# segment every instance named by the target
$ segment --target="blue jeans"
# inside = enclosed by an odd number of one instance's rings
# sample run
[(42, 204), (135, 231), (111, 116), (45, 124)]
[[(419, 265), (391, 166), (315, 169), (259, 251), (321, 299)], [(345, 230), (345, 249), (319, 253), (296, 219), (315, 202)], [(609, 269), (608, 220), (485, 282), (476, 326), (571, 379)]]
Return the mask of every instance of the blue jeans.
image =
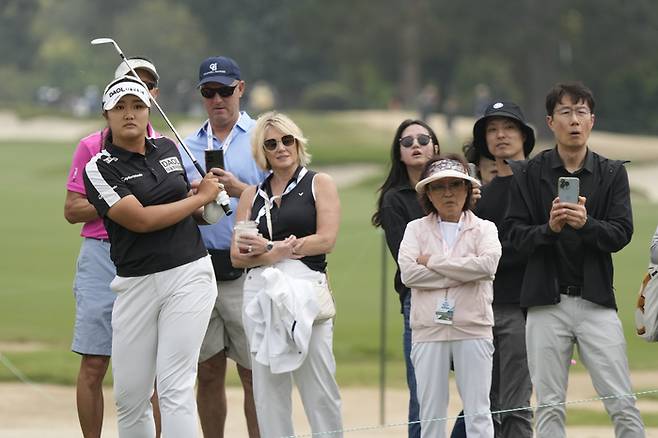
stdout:
[[(403, 302), (403, 318), (404, 322), (403, 343), (403, 347), (405, 359), (407, 382), (410, 394), (408, 418), (409, 422), (419, 421), (419, 405), (417, 400), (416, 387), (416, 381), (414, 369), (410, 356), (412, 344), (411, 340), (412, 336), (411, 330), (409, 322), (410, 317), (411, 295), (409, 292)], [(408, 425), (408, 438), (420, 438), (421, 434), (421, 428), (420, 423), (416, 423)]]

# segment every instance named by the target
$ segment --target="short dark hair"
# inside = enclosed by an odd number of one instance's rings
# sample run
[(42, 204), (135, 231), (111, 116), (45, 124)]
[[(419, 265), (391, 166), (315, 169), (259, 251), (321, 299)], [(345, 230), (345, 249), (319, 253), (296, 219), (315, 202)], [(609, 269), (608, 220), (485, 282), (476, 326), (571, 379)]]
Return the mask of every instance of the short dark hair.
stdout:
[(592, 91), (581, 82), (565, 82), (555, 84), (548, 93), (546, 97), (546, 107), (547, 115), (552, 116), (556, 106), (562, 99), (565, 95), (570, 97), (572, 101), (577, 103), (581, 102), (585, 102), (588, 106), (591, 112), (594, 113), (595, 105), (594, 97)]
[[(462, 155), (451, 153), (443, 155), (436, 155), (427, 162), (420, 176), (420, 180), (427, 178), (432, 164), (438, 161), (446, 159), (457, 161), (463, 165), (465, 169), (468, 169), (468, 165), (465, 159)], [(418, 196), (419, 202), (427, 214), (438, 214), (437, 210), (430, 200), (427, 194), (430, 185), (428, 183), (424, 188), (423, 192), (419, 193)], [(465, 185), (467, 193), (462, 211), (466, 211), (471, 209), (472, 185), (471, 181), (465, 179)]]
[(474, 145), (472, 139), (462, 145), (462, 152), (464, 156), (467, 161), (474, 164), (479, 165), (481, 156), (479, 149)]

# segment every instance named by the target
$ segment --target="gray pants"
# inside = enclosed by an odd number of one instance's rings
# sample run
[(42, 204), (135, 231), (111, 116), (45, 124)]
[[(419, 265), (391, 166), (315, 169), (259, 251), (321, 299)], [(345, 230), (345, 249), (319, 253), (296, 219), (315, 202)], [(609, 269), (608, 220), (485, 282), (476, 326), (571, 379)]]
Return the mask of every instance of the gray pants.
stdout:
[[(572, 356), (574, 344), (578, 345), (580, 358), (590, 374), (593, 385), (599, 396), (606, 396), (632, 393), (626, 350), (626, 345), (621, 323), (615, 311), (576, 297), (561, 295), (561, 302), (555, 305), (534, 307), (528, 310), (526, 329), (526, 338), (529, 366), (538, 404), (565, 402), (570, 360)], [(633, 397), (603, 399), (605, 407), (613, 422), (616, 438), (645, 438), (644, 426)], [(536, 438), (565, 438), (565, 405), (536, 409)]]
[[(532, 387), (527, 361), (525, 338), (525, 314), (518, 304), (493, 304), (495, 323), (493, 330), (494, 340), (493, 370), (491, 392), (491, 410), (496, 411), (526, 406), (530, 406)], [(496, 437), (505, 438), (533, 438), (532, 421), (532, 410), (526, 411), (517, 411), (501, 414), (494, 414), (494, 428)]]

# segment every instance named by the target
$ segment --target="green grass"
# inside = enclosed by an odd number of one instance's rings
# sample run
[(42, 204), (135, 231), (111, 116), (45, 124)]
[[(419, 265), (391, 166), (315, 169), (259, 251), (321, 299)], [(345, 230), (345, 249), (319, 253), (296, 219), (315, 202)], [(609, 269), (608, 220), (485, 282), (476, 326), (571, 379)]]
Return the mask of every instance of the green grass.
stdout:
[[(613, 424), (608, 415), (601, 404), (601, 409), (597, 410), (577, 408), (568, 408), (567, 413), (566, 422), (567, 426), (587, 426), (608, 427), (613, 431)], [(651, 412), (642, 412), (641, 414), (645, 427), (653, 428), (658, 427), (658, 414)]]
[[(68, 224), (63, 218), (64, 184), (75, 143), (0, 143), (5, 166), (0, 177), (0, 198), (4, 202), (0, 225), (3, 249), (0, 253), (0, 342), (35, 342), (43, 347), (31, 352), (0, 351), (33, 381), (74, 384), (79, 357), (69, 351), (74, 313), (74, 303), (71, 287), (80, 240), (79, 227)], [(334, 341), (339, 381), (342, 385), (376, 385), (379, 380), (378, 368), (380, 316), (382, 234), (369, 224), (375, 201), (375, 191), (381, 181), (380, 177), (341, 191), (342, 223), (336, 249), (330, 256), (330, 276), (336, 295), (338, 311)], [(648, 245), (656, 225), (655, 206), (635, 196), (634, 201), (635, 233), (631, 244), (615, 256), (615, 280), (620, 315), (626, 331), (630, 364), (634, 370), (651, 370), (658, 362), (658, 350), (635, 336), (633, 330), (633, 310), (638, 285), (648, 261)], [(387, 163), (392, 131), (366, 129), (356, 120), (350, 121), (339, 115), (329, 114), (292, 114), (311, 140), (314, 163), (319, 164), (365, 161)], [(399, 387), (405, 386), (401, 342), (401, 319), (397, 297), (392, 288), (393, 262), (386, 252), (388, 275), (385, 281), (388, 384)], [(0, 364), (0, 380), (16, 380), (15, 376)]]

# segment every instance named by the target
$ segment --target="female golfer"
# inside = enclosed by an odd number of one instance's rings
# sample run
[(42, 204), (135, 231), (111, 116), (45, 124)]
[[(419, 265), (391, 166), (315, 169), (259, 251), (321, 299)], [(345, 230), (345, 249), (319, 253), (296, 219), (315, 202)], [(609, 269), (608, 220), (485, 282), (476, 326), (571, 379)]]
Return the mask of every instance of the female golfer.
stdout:
[[(449, 394), (449, 370), (453, 361), (457, 385), (462, 399), (466, 416), (466, 433), (469, 438), (493, 438), (493, 426), (490, 413), (489, 394), (491, 381), (493, 345), (492, 339), (493, 313), (491, 304), (493, 299), (493, 279), (501, 253), (497, 230), (493, 223), (478, 218), (469, 210), (473, 185), (479, 185), (479, 181), (468, 175), (466, 162), (456, 154), (429, 160), (415, 188), (427, 215), (408, 224), (400, 246), (398, 259), (403, 283), (411, 288), (412, 359), (416, 377), (421, 420), (446, 417)], [(445, 422), (431, 421), (422, 425), (422, 437), (445, 437)]]
[[(260, 337), (261, 326), (256, 326), (253, 311), (262, 297), (261, 293), (266, 282), (264, 272), (268, 266), (273, 265), (295, 284), (303, 284), (297, 299), (300, 308), (316, 291), (316, 287), (327, 287), (326, 266), (326, 254), (333, 249), (337, 235), (340, 217), (340, 206), (336, 185), (328, 175), (311, 171), (306, 168), (310, 160), (306, 147), (307, 142), (298, 126), (285, 115), (273, 112), (260, 116), (252, 132), (252, 148), (256, 162), (262, 168), (272, 172), (260, 186), (247, 188), (241, 196), (237, 211), (237, 219), (249, 218), (257, 222), (260, 235), (235, 232), (231, 250), (231, 258), (234, 266), (251, 268), (244, 283), (244, 310), (243, 317), (252, 355), (253, 390), (261, 436), (265, 438), (294, 435), (292, 419), (291, 393), (293, 378), (298, 388), (313, 433), (342, 430), (341, 401), (335, 377), (335, 361), (333, 353), (333, 319), (304, 321), (304, 310), (294, 324), (286, 326), (283, 320), (271, 320), (271, 326), (286, 327), (292, 331), (295, 342), (292, 349), (270, 348), (271, 362), (264, 364), (264, 352), (254, 341)], [(298, 342), (305, 344), (298, 351)], [(331, 436), (342, 437), (341, 432)]]
[(160, 403), (163, 436), (180, 437), (196, 437), (197, 427), (194, 387), (199, 350), (217, 293), (213, 270), (193, 215), (200, 215), (200, 208), (215, 199), (221, 189), (217, 179), (211, 173), (205, 176), (194, 195), (189, 194), (190, 188), (176, 145), (166, 138), (146, 139), (150, 110), (149, 91), (135, 78), (125, 76), (112, 81), (103, 92), (103, 108), (108, 130), (103, 150), (86, 165), (84, 179), (88, 198), (103, 219), (111, 244), (110, 255), (118, 273), (110, 287), (118, 294), (112, 316), (112, 363), (120, 438), (154, 437), (155, 433), (149, 398), (156, 380)]
[[(84, 237), (77, 261), (74, 283), (76, 310), (72, 350), (81, 355), (81, 359), (76, 388), (76, 403), (83, 437), (101, 437), (104, 407), (103, 394), (103, 381), (110, 362), (112, 338), (111, 317), (116, 295), (109, 287), (116, 274), (116, 269), (110, 257), (110, 242), (102, 220), (87, 199), (83, 177), (85, 165), (98, 153), (103, 150), (107, 127), (90, 134), (80, 141), (74, 153), (67, 183), (64, 213), (68, 223), (84, 223), (80, 235)], [(138, 76), (147, 86), (151, 95), (157, 99), (159, 93), (158, 82), (160, 77), (154, 65), (148, 59), (135, 57), (127, 60)], [(160, 424), (157, 394), (153, 394), (152, 400), (156, 427), (156, 436), (159, 436)], [(115, 78), (127, 75), (128, 68), (123, 60), (115, 70)], [(162, 136), (149, 123), (146, 134), (149, 138)]]
[[(399, 125), (394, 135), (391, 150), (391, 168), (385, 181), (381, 187), (376, 211), (372, 218), (372, 224), (377, 227), (381, 226), (384, 231), (389, 249), (397, 263), (399, 248), (407, 223), (425, 215), (414, 188), (427, 161), (440, 152), (440, 147), (436, 134), (425, 121), (406, 119)], [(410, 357), (411, 347), (411, 331), (409, 325), (409, 318), (411, 293), (409, 288), (402, 283), (398, 266), (395, 276), (395, 289), (399, 296), (403, 318), (403, 344), (408, 386), (410, 393), (408, 419), (410, 423), (408, 430), (408, 438), (420, 438), (419, 410), (416, 392), (416, 382)]]

